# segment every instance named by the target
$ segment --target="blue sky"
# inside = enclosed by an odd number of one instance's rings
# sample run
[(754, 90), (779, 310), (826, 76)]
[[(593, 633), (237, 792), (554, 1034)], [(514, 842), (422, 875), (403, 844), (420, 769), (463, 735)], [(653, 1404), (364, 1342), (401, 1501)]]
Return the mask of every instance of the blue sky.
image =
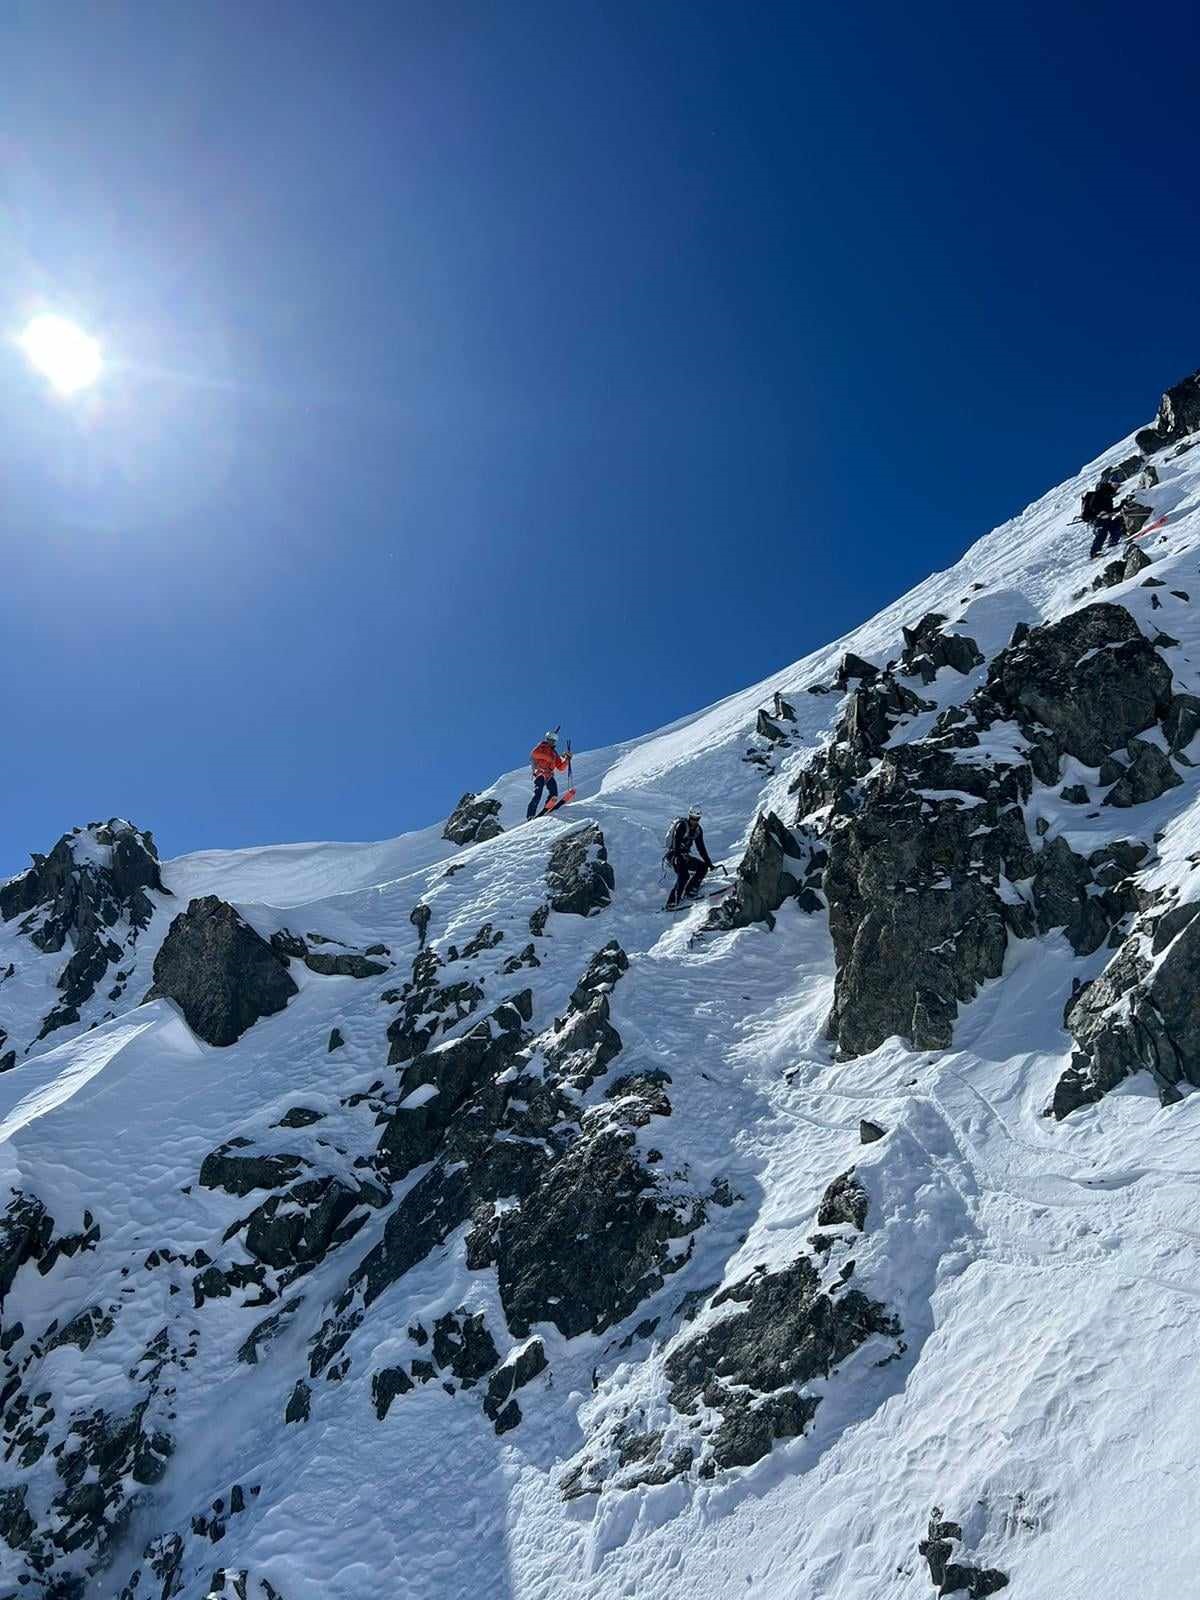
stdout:
[(1162, 387), (1198, 365), (1194, 14), (1167, 4), (1142, 18), (1118, 5), (804, 5), (403, 3), (48, 6), (11, 0), (0, 13), (0, 330), (10, 337), (37, 308), (67, 313), (102, 338), (109, 364), (98, 387), (68, 403), (51, 395), (7, 337), (0, 347), (0, 556), (3, 682), (0, 872), (13, 872), (72, 823), (120, 813), (155, 831), (163, 852), (281, 840), (382, 837), (442, 816), (459, 794), (520, 763), (545, 726), (561, 722), (581, 748), (639, 734), (754, 680), (857, 622), (1152, 413)]

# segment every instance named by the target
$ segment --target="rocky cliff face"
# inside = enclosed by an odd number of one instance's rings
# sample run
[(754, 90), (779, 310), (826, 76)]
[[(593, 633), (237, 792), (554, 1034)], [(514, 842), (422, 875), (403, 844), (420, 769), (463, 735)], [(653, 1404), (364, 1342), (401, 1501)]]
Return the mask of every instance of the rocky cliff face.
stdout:
[[(298, 1600), (314, 1594), (534, 1597), (896, 1595), (1099, 1592), (1188, 1592), (1188, 1502), (1159, 1488), (1185, 1479), (1200, 1396), (1190, 1332), (1200, 1230), (1188, 1187), (1199, 1075), (1200, 632), (1191, 603), (1200, 494), (1193, 379), (1165, 395), (1157, 421), (845, 640), (681, 726), (577, 761), (571, 813), (526, 822), (524, 771), (465, 797), (443, 829), (363, 849), (212, 853), (160, 864), (150, 836), (117, 820), (74, 831), (0, 894), (0, 1596)], [(1102, 466), (1114, 468), (1163, 530), (1097, 572), (1070, 520)], [(663, 917), (659, 854), (666, 823), (695, 800), (729, 890), (710, 904)], [(1128, 1520), (1153, 1495), (1158, 1539), (1149, 1555)]]

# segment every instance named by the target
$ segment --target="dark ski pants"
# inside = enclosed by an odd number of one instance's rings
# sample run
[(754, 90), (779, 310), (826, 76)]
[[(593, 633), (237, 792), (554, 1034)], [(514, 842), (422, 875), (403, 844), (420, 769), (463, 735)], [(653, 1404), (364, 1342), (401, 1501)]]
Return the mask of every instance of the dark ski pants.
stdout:
[(1095, 519), (1094, 525), (1094, 536), (1089, 556), (1094, 558), (1102, 552), (1107, 541), (1109, 548), (1116, 547), (1119, 543), (1124, 531), (1123, 520), (1115, 516), (1106, 516)]
[(535, 775), (533, 795), (527, 811), (527, 819), (533, 818), (539, 808), (544, 790), (548, 799), (556, 798), (558, 794), (558, 788), (555, 775), (551, 774), (547, 776)]
[(672, 858), (671, 864), (676, 872), (676, 883), (668, 898), (668, 906), (675, 906), (685, 894), (693, 894), (697, 892), (709, 870), (708, 864), (697, 857), (690, 855)]

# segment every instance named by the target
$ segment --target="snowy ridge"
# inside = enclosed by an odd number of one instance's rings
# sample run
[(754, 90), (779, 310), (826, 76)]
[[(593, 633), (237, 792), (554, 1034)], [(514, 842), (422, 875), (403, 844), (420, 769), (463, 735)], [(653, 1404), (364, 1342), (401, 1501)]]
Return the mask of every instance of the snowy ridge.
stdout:
[[(1200, 695), (1199, 451), (1154, 454), (1157, 481), (1135, 493), (1167, 526), (1149, 539), (1147, 568), (1100, 591), (1076, 517), (1082, 492), (1135, 449), (1126, 439), (860, 628), (752, 688), (641, 740), (574, 757), (577, 799), (563, 815), (524, 825), (525, 769), (494, 783), (504, 834), (457, 850), (436, 827), (379, 844), (313, 844), (197, 854), (163, 862), (146, 925), (113, 921), (120, 958), (70, 1021), (39, 1038), (71, 949), (39, 950), (17, 914), (1, 922), (0, 1030), (0, 1218), (11, 1189), (45, 1213), (0, 1233), (4, 1466), (0, 1473), (0, 1595), (366, 1600), (373, 1595), (586, 1600), (628, 1595), (913, 1600), (939, 1591), (937, 1558), (918, 1551), (936, 1507), (971, 1594), (998, 1572), (1021, 1600), (1190, 1594), (1197, 1551), (1188, 1495), (1200, 1394), (1194, 1325), (1200, 1269), (1197, 1095), (1163, 1105), (1146, 1070), (1060, 1120), (1046, 1114), (1073, 1053), (1063, 1007), (1157, 907), (1189, 903), (1200, 844), (1200, 769), (1155, 725), (1142, 731), (1180, 782), (1126, 808), (1103, 805), (1101, 769), (1070, 754), (1021, 801), (1031, 851), (1061, 840), (1081, 859), (1128, 837), (1148, 846), (1107, 939), (1081, 956), (1059, 924), (1039, 929), (1030, 877), (996, 889), (1013, 914), (1000, 972), (958, 1003), (949, 1047), (915, 1049), (899, 1035), (843, 1060), (825, 1034), (840, 975), (825, 894), (815, 911), (786, 895), (768, 923), (704, 930), (705, 907), (664, 918), (660, 859), (667, 822), (697, 802), (713, 857), (737, 869), (763, 810), (797, 827), (796, 779), (837, 746), (852, 696), (829, 688), (847, 651), (880, 669), (906, 649), (903, 631), (932, 611), (979, 646), (980, 666), (897, 680), (923, 704), (895, 712), (877, 756), (927, 740), (981, 691), (1019, 624), (1055, 623), (1097, 601), (1125, 608), (1169, 666), (1175, 696)], [(217, 895), (281, 952), (298, 993), (226, 1048), (204, 1043), (168, 997), (141, 1006), (174, 918), (200, 897)], [(718, 1462), (722, 1424), (763, 1401), (744, 1364), (708, 1372), (709, 1389), (688, 1400), (679, 1355), (724, 1335), (731, 1318), (760, 1319), (763, 1339), (802, 1303), (810, 1269), (814, 1294), (852, 1329), (819, 1372), (787, 1380), (788, 1413), (759, 1456), (741, 1435)], [(615, 1224), (636, 1263), (613, 1273), (580, 1233), (588, 1331), (566, 1334), (558, 1281), (574, 1282), (562, 1238), (540, 1235), (553, 1195), (593, 1150), (568, 1206), (583, 1210), (619, 1158), (659, 1211)], [(473, 1100), (508, 1096), (488, 1147), (514, 1151), (513, 1189), (481, 1202), (367, 1299), (357, 1275), (416, 1237), (409, 1197), (428, 1192), (448, 1207)], [(545, 908), (550, 857), (586, 825), (599, 828), (616, 885), (587, 917)], [(342, 1209), (301, 1271), (279, 1264), (287, 1220), (315, 1209), (296, 1181)], [(960, 752), (961, 766), (1016, 767), (1026, 747), (1011, 719)], [(278, 1163), (288, 1176), (242, 1189), (200, 1179), (215, 1151), (232, 1162)], [(456, 1110), (447, 1060), (479, 1028), (480, 1067)], [(534, 1359), (545, 1364), (507, 1391), (520, 1419), (497, 1432), (496, 1373)], [(422, 988), (412, 907), (422, 902), (439, 966)], [(795, 711), (778, 743), (755, 730), (777, 691)], [(629, 961), (581, 995), (581, 977), (613, 941)], [(134, 1432), (93, 1449), (84, 1418), (129, 1418)], [(976, 813), (975, 793), (926, 785), (922, 803)], [(429, 1119), (428, 1143), (380, 1158), (381, 1139), (410, 1140), (414, 1111)], [(309, 957), (360, 954), (372, 973), (331, 976)], [(842, 1216), (822, 1222), (834, 1183), (853, 1169)], [(634, 1283), (637, 1303), (607, 1321), (604, 1300)], [(528, 1018), (496, 1015), (528, 989)], [(786, 1285), (768, 1312), (755, 1284)], [(78, 858), (110, 866), (101, 843)], [(515, 1305), (543, 1307), (525, 1329)], [(884, 1135), (861, 1144), (862, 1118)]]

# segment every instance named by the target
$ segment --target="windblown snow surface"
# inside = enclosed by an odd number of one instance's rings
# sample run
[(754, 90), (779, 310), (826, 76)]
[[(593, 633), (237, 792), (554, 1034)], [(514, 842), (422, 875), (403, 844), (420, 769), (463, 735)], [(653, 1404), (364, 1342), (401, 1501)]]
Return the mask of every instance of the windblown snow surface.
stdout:
[[(752, 688), (645, 738), (575, 757), (576, 803), (560, 817), (520, 826), (529, 790), (523, 767), (494, 783), (504, 834), (458, 850), (435, 827), (375, 845), (325, 843), (197, 854), (168, 861), (119, 1015), (98, 995), (75, 1026), (32, 1043), (63, 959), (37, 952), (13, 919), (0, 928), (0, 1021), (21, 1055), (0, 1080), (0, 1183), (40, 1198), (62, 1232), (95, 1218), (96, 1247), (17, 1274), (4, 1316), (26, 1339), (94, 1304), (115, 1309), (113, 1329), (88, 1346), (51, 1349), (25, 1387), (53, 1394), (55, 1409), (127, 1403), (127, 1371), (162, 1327), (193, 1351), (173, 1375), (173, 1456), (87, 1595), (117, 1597), (151, 1536), (179, 1527), (236, 1482), (261, 1486), (183, 1591), (203, 1597), (221, 1565), (294, 1600), (486, 1599), (916, 1600), (933, 1592), (918, 1546), (935, 1505), (964, 1526), (963, 1559), (1004, 1570), (1019, 1600), (1177, 1600), (1200, 1593), (1195, 1487), (1200, 1442), (1200, 1094), (1162, 1108), (1145, 1073), (1060, 1123), (1042, 1114), (1071, 1052), (1062, 1012), (1074, 981), (1098, 973), (1112, 951), (1077, 959), (1061, 934), (1010, 943), (1005, 972), (960, 1011), (951, 1050), (912, 1052), (899, 1039), (840, 1063), (823, 1034), (836, 972), (826, 917), (785, 904), (775, 924), (695, 938), (705, 910), (664, 916), (660, 859), (666, 823), (698, 802), (712, 853), (733, 868), (764, 805), (791, 819), (787, 783), (831, 734), (843, 697), (804, 691), (829, 680), (846, 648), (879, 663), (899, 653), (901, 625), (940, 610), (992, 657), (1018, 624), (1062, 617), (1097, 571), (1075, 517), (1082, 490), (1133, 447), (1126, 440), (857, 630)], [(631, 959), (611, 1006), (624, 1047), (613, 1071), (666, 1070), (673, 1112), (642, 1135), (702, 1186), (724, 1178), (737, 1199), (696, 1231), (683, 1267), (615, 1329), (569, 1339), (539, 1324), (550, 1368), (520, 1392), (522, 1424), (499, 1438), (475, 1398), (427, 1382), (375, 1418), (371, 1375), (414, 1352), (407, 1329), (461, 1306), (484, 1312), (503, 1353), (511, 1348), (492, 1272), (467, 1270), (461, 1231), (387, 1289), (351, 1337), (342, 1381), (313, 1380), (310, 1421), (283, 1422), (310, 1340), (356, 1265), (378, 1241), (396, 1198), (299, 1283), (300, 1310), (256, 1365), (235, 1356), (260, 1316), (236, 1294), (192, 1308), (190, 1256), (230, 1257), (224, 1232), (256, 1203), (197, 1185), (204, 1155), (235, 1135), (307, 1157), (317, 1172), (343, 1173), (379, 1139), (371, 1107), (351, 1097), (389, 1080), (384, 993), (403, 982), (417, 947), (408, 912), (423, 896), (438, 952), (490, 922), (506, 936), (470, 966), (492, 1006), (528, 982), (537, 1028), (550, 1026), (595, 950), (616, 938)], [(563, 1501), (562, 1475), (606, 1420), (632, 1411), (668, 1424), (664, 1355), (718, 1316), (708, 1304), (686, 1325), (676, 1313), (685, 1295), (789, 1264), (806, 1247), (823, 1189), (853, 1164), (872, 1201), (853, 1281), (899, 1316), (905, 1345), (898, 1360), (868, 1341), (826, 1382), (813, 1426), (751, 1466)], [(264, 937), (284, 926), (391, 952), (388, 973), (362, 981), (292, 969), (300, 994), (228, 1049), (201, 1043), (169, 1000), (140, 1005), (166, 927), (192, 896), (228, 899)], [(1167, 462), (1144, 500), (1171, 519), (1148, 543), (1160, 589), (1134, 579), (1102, 594), (1181, 642), (1165, 652), (1179, 688), (1200, 693), (1200, 632), (1194, 604), (1200, 519), (1200, 449)], [(1157, 802), (1123, 813), (1068, 806), (1039, 790), (1044, 822), (1083, 849), (1124, 832), (1162, 836), (1148, 878), (1190, 886), (1200, 843), (1200, 766)], [(499, 965), (527, 942), (550, 846), (586, 819), (602, 828), (617, 888), (599, 916), (552, 915), (535, 969), (504, 977)], [(758, 711), (778, 689), (797, 707), (797, 735), (770, 771), (747, 761)], [(0, 1486), (25, 1484), (34, 1514), (55, 1485), (50, 1455), (28, 1467), (0, 1462)], [(945, 668), (923, 693), (945, 708), (983, 682), (984, 666), (966, 677)], [(17, 1554), (0, 1543), (0, 1593), (37, 1594)], [(294, 1106), (322, 1113), (309, 1127), (278, 1128)], [(859, 1146), (861, 1117), (888, 1130), (878, 1144)], [(147, 1271), (146, 1255), (167, 1245), (180, 1260)]]

